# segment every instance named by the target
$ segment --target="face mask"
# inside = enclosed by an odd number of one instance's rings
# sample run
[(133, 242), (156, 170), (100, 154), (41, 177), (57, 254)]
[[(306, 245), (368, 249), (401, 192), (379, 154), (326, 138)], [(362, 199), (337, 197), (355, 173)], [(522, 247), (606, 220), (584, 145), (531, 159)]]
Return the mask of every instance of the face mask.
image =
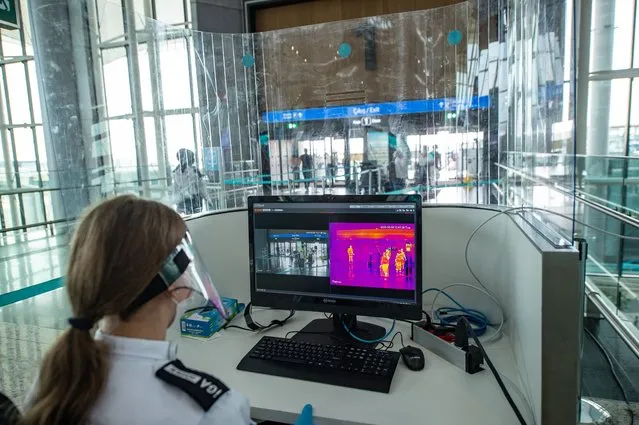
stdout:
[(181, 318), (187, 310), (186, 303), (184, 302), (179, 302), (181, 303), (176, 303), (176, 308), (173, 319), (170, 324), (168, 328), (173, 328), (179, 326), (179, 322)]
[(177, 301), (175, 298), (171, 297), (172, 300), (176, 306), (175, 315), (168, 328), (174, 328), (178, 329), (180, 325), (180, 320), (183, 315), (189, 310), (196, 308), (201, 307), (205, 302), (201, 296), (197, 296), (200, 295), (192, 292), (189, 297), (181, 301)]

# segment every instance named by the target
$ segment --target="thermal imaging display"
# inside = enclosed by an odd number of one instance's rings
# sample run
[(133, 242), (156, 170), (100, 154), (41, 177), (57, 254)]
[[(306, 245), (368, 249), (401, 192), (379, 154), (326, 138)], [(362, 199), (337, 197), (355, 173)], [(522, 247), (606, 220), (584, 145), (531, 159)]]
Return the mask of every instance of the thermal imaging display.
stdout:
[(416, 285), (414, 252), (415, 236), (414, 224), (370, 223), (343, 223), (331, 222), (329, 226), (330, 265), (329, 269), (330, 285), (407, 290), (414, 290)]

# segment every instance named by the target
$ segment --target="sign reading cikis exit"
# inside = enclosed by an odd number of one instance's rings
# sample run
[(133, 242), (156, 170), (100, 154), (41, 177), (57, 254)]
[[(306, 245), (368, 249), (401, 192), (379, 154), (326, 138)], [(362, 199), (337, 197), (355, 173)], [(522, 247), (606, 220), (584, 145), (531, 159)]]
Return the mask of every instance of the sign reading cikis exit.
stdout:
[(17, 13), (15, 5), (16, 0), (0, 0), (0, 27), (7, 29), (15, 29), (19, 28), (17, 17)]

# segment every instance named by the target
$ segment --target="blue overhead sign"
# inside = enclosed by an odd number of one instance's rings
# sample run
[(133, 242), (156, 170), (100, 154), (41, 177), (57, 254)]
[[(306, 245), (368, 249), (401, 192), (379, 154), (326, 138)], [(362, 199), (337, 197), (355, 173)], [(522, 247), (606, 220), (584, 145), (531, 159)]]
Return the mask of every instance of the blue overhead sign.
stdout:
[(456, 111), (460, 109), (484, 109), (490, 107), (490, 96), (474, 96), (469, 100), (459, 100), (455, 98), (445, 98), (425, 100), (416, 100), (370, 104), (291, 110), (263, 112), (262, 119), (267, 123), (277, 123), (334, 119), (353, 118), (405, 114), (450, 111)]

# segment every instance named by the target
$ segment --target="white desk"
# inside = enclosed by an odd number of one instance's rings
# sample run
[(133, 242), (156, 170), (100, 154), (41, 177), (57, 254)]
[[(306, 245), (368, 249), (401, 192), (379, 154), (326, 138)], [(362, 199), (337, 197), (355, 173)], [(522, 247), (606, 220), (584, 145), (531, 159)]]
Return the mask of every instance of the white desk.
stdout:
[[(189, 367), (210, 373), (249, 398), (252, 408), (252, 416), (257, 419), (293, 423), (306, 403), (314, 405), (314, 425), (356, 424), (377, 425), (448, 424), (452, 425), (471, 423), (497, 425), (502, 424), (513, 425), (519, 423), (489, 370), (471, 376), (423, 348), (426, 360), (426, 368), (420, 372), (409, 371), (400, 359), (389, 394), (379, 393), (241, 371), (235, 369), (238, 363), (263, 335), (284, 337), (287, 332), (302, 329), (310, 320), (323, 316), (315, 313), (298, 312), (285, 326), (258, 335), (235, 329), (229, 329), (216, 339), (203, 342), (180, 337), (178, 357)], [(519, 383), (515, 373), (512, 350), (506, 336), (486, 348), (498, 371), (514, 382)], [(533, 423), (521, 397), (506, 384), (528, 423)], [(409, 324), (399, 322), (395, 329), (402, 331), (405, 344), (418, 345), (410, 339)], [(269, 323), (272, 312), (266, 311), (255, 314), (261, 323)], [(367, 321), (389, 326), (390, 320), (362, 318)], [(398, 335), (394, 350), (401, 348)], [(243, 320), (236, 318), (234, 324), (243, 325)]]

